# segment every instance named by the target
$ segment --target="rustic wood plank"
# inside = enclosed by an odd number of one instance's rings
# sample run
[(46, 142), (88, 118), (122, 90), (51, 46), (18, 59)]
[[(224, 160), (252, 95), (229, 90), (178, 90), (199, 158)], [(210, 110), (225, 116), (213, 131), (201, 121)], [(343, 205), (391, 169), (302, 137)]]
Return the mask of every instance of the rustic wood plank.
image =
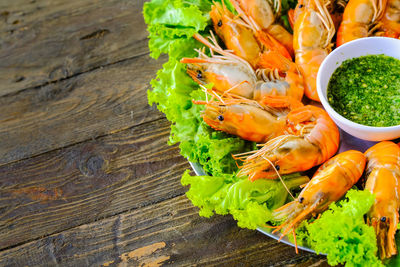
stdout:
[(139, 57), (119, 63), (39, 88), (26, 90), (17, 94), (0, 97), (0, 165), (25, 158), (113, 132), (156, 119), (164, 116), (153, 107), (148, 107), (146, 91), (150, 88), (149, 82), (166, 59), (166, 56), (157, 61), (150, 59), (147, 54)]
[(26, 88), (38, 86), (53, 81), (69, 77), (108, 64), (147, 53), (147, 32), (141, 13), (144, 0), (105, 0), (100, 2), (96, 0), (17, 0), (13, 1), (0, 1), (0, 95), (14, 93)]
[(301, 251), (297, 256), (293, 248), (269, 238), (256, 231), (238, 228), (230, 216), (215, 216), (209, 219), (199, 217), (196, 209), (183, 195), (163, 202), (89, 224), (85, 225), (7, 250), (0, 252), (0, 265), (41, 265), (41, 266), (58, 264), (62, 266), (157, 266), (162, 265), (185, 266), (191, 265), (226, 266), (286, 266), (292, 264), (302, 264), (299, 266), (327, 266), (323, 257)]
[(167, 146), (170, 125), (166, 118), (145, 124), (124, 131), (48, 153), (39, 156), (0, 167), (0, 249), (18, 244), (73, 227), (136, 208), (155, 203), (182, 194), (184, 190), (179, 181), (184, 170), (190, 168), (187, 160), (180, 156), (178, 146)]

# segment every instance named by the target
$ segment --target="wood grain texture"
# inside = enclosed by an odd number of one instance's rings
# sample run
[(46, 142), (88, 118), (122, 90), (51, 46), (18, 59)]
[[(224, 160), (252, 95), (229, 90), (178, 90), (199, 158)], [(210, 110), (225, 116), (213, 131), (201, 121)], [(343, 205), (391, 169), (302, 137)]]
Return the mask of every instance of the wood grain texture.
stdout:
[(163, 117), (155, 108), (148, 106), (146, 92), (150, 87), (149, 82), (166, 59), (166, 56), (157, 61), (150, 59), (148, 55), (144, 55), (68, 79), (38, 88), (26, 90), (17, 94), (0, 97), (0, 165), (36, 155), (86, 140), (121, 130)]
[(180, 184), (180, 178), (184, 170), (190, 168), (188, 161), (179, 155), (178, 146), (167, 146), (169, 135), (169, 123), (165, 118), (153, 122), (144, 124), (122, 132), (72, 146), (15, 163), (0, 167), (0, 249), (11, 246), (31, 240), (129, 210), (159, 202), (183, 193), (184, 189)]
[(141, 13), (144, 0), (68, 0), (14, 0), (12, 1), (0, 1), (0, 95), (14, 93), (26, 88), (38, 86), (53, 81), (73, 76), (99, 67), (108, 64), (147, 53), (147, 32)]
[(0, 265), (37, 265), (44, 266), (57, 264), (63, 266), (71, 265), (76, 266), (157, 266), (161, 265), (184, 266), (287, 266), (295, 264), (299, 266), (327, 266), (324, 257), (304, 252), (296, 255), (293, 248), (271, 239), (256, 231), (239, 228), (229, 216), (215, 216), (209, 219), (199, 217), (196, 209), (183, 195), (160, 203), (137, 209), (133, 211), (85, 225), (7, 250), (0, 252)]

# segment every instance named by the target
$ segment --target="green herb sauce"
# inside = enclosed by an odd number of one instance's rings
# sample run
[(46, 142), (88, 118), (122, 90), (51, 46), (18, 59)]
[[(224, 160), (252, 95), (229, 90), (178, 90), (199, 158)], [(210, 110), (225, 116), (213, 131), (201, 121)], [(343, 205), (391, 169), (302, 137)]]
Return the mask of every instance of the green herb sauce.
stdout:
[(383, 55), (368, 55), (344, 61), (340, 67), (335, 70), (329, 82), (327, 91), (328, 101), (334, 110), (346, 118), (354, 122), (365, 125), (382, 127), (400, 125), (400, 60)]

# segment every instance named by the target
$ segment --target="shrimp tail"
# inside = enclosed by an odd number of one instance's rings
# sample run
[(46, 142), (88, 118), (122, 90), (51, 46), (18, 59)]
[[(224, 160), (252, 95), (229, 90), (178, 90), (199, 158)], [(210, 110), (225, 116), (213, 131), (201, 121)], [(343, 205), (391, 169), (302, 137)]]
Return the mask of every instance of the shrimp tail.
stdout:
[(399, 193), (399, 188), (400, 168), (399, 164), (400, 154), (400, 149), (395, 143), (388, 141), (383, 141), (369, 148), (365, 153), (368, 160), (367, 173), (367, 177), (365, 189), (375, 195), (375, 202), (367, 215), (367, 223), (374, 228), (377, 238), (377, 243), (379, 252), (381, 259), (387, 258), (397, 254), (395, 239), (399, 217), (398, 213), (400, 204)]

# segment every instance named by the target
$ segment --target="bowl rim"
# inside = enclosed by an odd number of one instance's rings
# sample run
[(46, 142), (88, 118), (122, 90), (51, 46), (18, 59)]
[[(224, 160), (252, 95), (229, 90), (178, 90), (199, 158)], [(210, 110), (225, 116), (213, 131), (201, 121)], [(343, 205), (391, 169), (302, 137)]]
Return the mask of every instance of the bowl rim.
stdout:
[[(328, 55), (323, 61), (318, 71), (317, 76), (317, 92), (321, 103), (329, 114), (330, 114), (336, 119), (350, 127), (371, 132), (378, 132), (387, 131), (391, 132), (395, 130), (400, 130), (400, 124), (391, 126), (370, 126), (357, 123), (350, 120), (346, 118), (334, 110), (333, 108), (323, 94), (321, 86), (322, 73), (325, 68), (327, 64), (328, 58), (334, 58), (337, 54), (341, 52), (342, 48), (349, 46), (353, 46), (359, 43), (368, 42), (372, 39), (379, 39), (392, 42), (398, 42), (400, 46), (400, 39), (398, 39), (387, 37), (363, 37), (365, 38), (360, 38), (346, 43), (336, 48), (330, 53)], [(335, 70), (342, 65), (338, 64)], [(356, 56), (351, 58), (357, 58)]]

